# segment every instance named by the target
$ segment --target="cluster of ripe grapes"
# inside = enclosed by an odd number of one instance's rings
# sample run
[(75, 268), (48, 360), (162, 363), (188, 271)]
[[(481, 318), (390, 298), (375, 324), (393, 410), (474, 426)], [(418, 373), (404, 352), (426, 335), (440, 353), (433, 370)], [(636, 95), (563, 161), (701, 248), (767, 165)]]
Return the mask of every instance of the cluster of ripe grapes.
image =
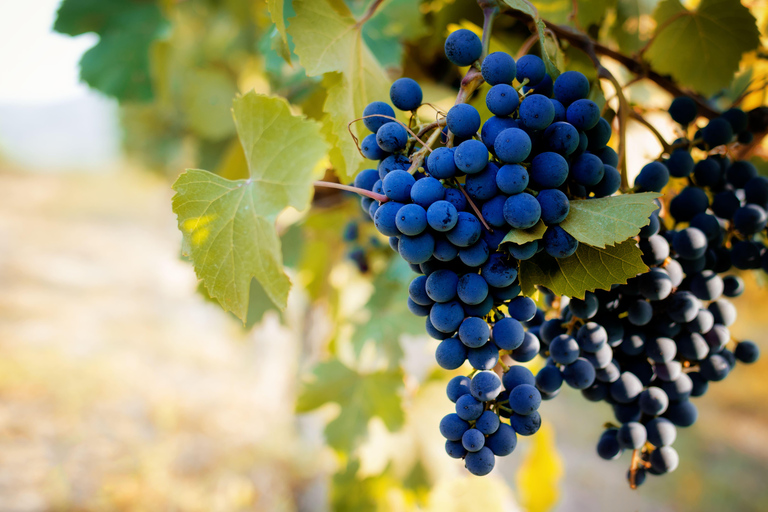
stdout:
[[(471, 377), (455, 377), (448, 386), (448, 396), (456, 405), (456, 412), (445, 417), (440, 426), (449, 456), (464, 459), (468, 471), (479, 476), (491, 472), (496, 458), (513, 452), (519, 435), (533, 435), (540, 427), (539, 403), (551, 395), (537, 391), (533, 374), (522, 366), (508, 367), (500, 358), (507, 355), (512, 361), (527, 362), (535, 358), (542, 348), (535, 331), (545, 318), (532, 299), (522, 296), (517, 277), (518, 260), (529, 259), (542, 250), (556, 258), (571, 256), (579, 243), (558, 225), (569, 214), (570, 199), (609, 196), (618, 190), (620, 183), (616, 153), (607, 146), (612, 130), (589, 95), (589, 81), (579, 72), (565, 72), (553, 82), (540, 58), (531, 54), (516, 61), (504, 52), (488, 54), (480, 67), (483, 79), (491, 86), (484, 100), (494, 116), (483, 123), (475, 107), (457, 102), (441, 120), (419, 134), (443, 144), (424, 149), (418, 136), (396, 120), (394, 110), (386, 102), (373, 102), (365, 108), (363, 122), (372, 133), (363, 139), (360, 150), (368, 159), (380, 161), (376, 167), (359, 172), (354, 186), (387, 196), (386, 203), (363, 197), (362, 206), (381, 233), (389, 237), (390, 245), (418, 274), (409, 287), (408, 307), (414, 314), (425, 317), (427, 334), (441, 341), (435, 354), (440, 367), (454, 371), (468, 361), (473, 368)], [(447, 57), (458, 66), (475, 65), (483, 52), (480, 39), (469, 30), (453, 32), (444, 43)], [(415, 111), (423, 102), (422, 90), (416, 82), (405, 77), (394, 82), (389, 95), (393, 105), (403, 111)], [(542, 222), (546, 230), (543, 239), (519, 245), (499, 245), (510, 230), (529, 229)], [(574, 367), (573, 384), (576, 388), (580, 373)], [(498, 365), (506, 369), (501, 377), (494, 370)]]
[[(768, 254), (762, 242), (767, 221), (768, 183), (749, 162), (732, 162), (717, 152), (726, 144), (749, 139), (745, 113), (731, 109), (688, 138), (679, 139), (666, 159), (646, 165), (635, 180), (635, 191), (663, 191), (673, 177), (686, 186), (643, 227), (637, 240), (650, 271), (608, 291), (588, 292), (583, 300), (560, 298), (540, 287), (544, 312), (532, 299), (521, 295), (517, 264), (543, 251), (556, 259), (573, 255), (579, 243), (559, 226), (569, 213), (570, 200), (610, 196), (619, 190), (618, 155), (607, 145), (612, 130), (595, 103), (589, 100), (589, 82), (580, 72), (567, 71), (552, 81), (541, 59), (531, 54), (516, 61), (500, 51), (481, 59), (482, 43), (470, 30), (452, 32), (445, 44), (446, 57), (458, 66), (478, 66), (489, 87), (485, 100), (493, 116), (483, 123), (475, 107), (458, 102), (436, 123), (418, 125), (414, 111), (423, 103), (421, 87), (409, 78), (398, 79), (389, 91), (392, 104), (402, 111), (414, 113), (408, 126), (396, 121), (394, 109), (382, 101), (366, 106), (363, 122), (372, 133), (362, 140), (361, 152), (379, 165), (359, 172), (354, 186), (386, 196), (387, 202), (364, 197), (360, 204), (378, 230), (418, 275), (409, 286), (408, 310), (425, 318), (427, 334), (440, 341), (435, 358), (442, 368), (456, 371), (468, 361), (472, 374), (452, 378), (446, 392), (456, 409), (439, 423), (448, 456), (464, 459), (466, 468), (476, 476), (490, 473), (497, 457), (513, 452), (519, 435), (532, 435), (540, 428), (539, 404), (557, 395), (563, 384), (581, 390), (586, 399), (611, 403), (619, 426), (610, 426), (599, 439), (598, 454), (605, 459), (617, 458), (625, 449), (634, 451), (629, 478), (634, 487), (648, 475), (674, 471), (679, 459), (672, 445), (678, 427), (690, 426), (698, 415), (689, 398), (703, 395), (709, 382), (723, 380), (738, 361), (750, 363), (759, 357), (755, 343), (732, 341), (728, 328), (735, 320), (735, 309), (725, 297), (739, 296), (745, 285), (737, 275), (720, 276), (732, 269), (768, 268)], [(696, 104), (687, 98), (677, 98), (670, 109), (671, 117), (686, 127), (697, 118)], [(546, 230), (542, 239), (524, 244), (501, 243), (511, 230), (530, 229), (542, 222)], [(535, 376), (527, 368), (513, 364), (531, 361), (539, 354), (548, 362)], [(692, 148), (705, 152), (698, 163), (691, 154)]]

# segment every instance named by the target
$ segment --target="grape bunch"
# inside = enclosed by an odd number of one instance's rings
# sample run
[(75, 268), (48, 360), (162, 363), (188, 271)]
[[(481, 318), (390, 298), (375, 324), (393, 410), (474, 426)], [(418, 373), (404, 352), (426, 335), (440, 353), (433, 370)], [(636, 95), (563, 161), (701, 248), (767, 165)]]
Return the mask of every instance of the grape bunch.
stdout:
[[(699, 414), (691, 399), (705, 394), (710, 383), (724, 380), (738, 363), (752, 363), (758, 359), (758, 348), (752, 341), (734, 341), (728, 328), (736, 321), (736, 309), (728, 299), (739, 296), (745, 289), (741, 277), (728, 273), (733, 269), (759, 268), (766, 251), (758, 234), (765, 229), (768, 198), (768, 184), (747, 161), (732, 162), (717, 153), (718, 147), (733, 142), (734, 134), (746, 130), (746, 114), (733, 108), (695, 133), (693, 143), (681, 138), (667, 159), (644, 166), (635, 182), (637, 190), (663, 191), (674, 177), (683, 184), (664, 212), (667, 224), (657, 211), (651, 215), (649, 224), (640, 230), (639, 245), (649, 271), (607, 291), (587, 292), (583, 300), (574, 299), (561, 310), (559, 317), (543, 322), (539, 334), (547, 364), (536, 376), (536, 384), (541, 393), (557, 393), (563, 381), (581, 390), (586, 399), (610, 403), (618, 425), (610, 425), (602, 434), (596, 447), (600, 458), (617, 459), (625, 449), (634, 452), (629, 478), (632, 486), (641, 485), (647, 474), (658, 475), (670, 472), (677, 468), (680, 459), (673, 446), (678, 428), (693, 425)], [(684, 125), (694, 121), (696, 110), (693, 100), (677, 98), (669, 109), (674, 119)], [(692, 147), (709, 152), (696, 163), (689, 152)], [(582, 379), (577, 386), (569, 380), (577, 370)], [(693, 113), (686, 113), (681, 105), (693, 105)]]
[[(446, 392), (457, 409), (439, 424), (450, 457), (463, 458), (469, 472), (483, 476), (493, 469), (496, 457), (513, 452), (519, 435), (533, 435), (542, 423), (537, 410), (542, 400), (555, 395), (538, 391), (534, 376), (527, 368), (506, 363), (532, 361), (542, 349), (536, 333), (545, 316), (531, 298), (521, 295), (517, 269), (518, 261), (528, 259), (543, 251), (556, 258), (571, 256), (579, 243), (558, 225), (568, 217), (571, 199), (610, 196), (620, 188), (616, 153), (607, 145), (612, 129), (589, 96), (590, 84), (583, 74), (569, 71), (552, 80), (540, 58), (530, 54), (516, 61), (503, 52), (490, 53), (480, 64), (482, 41), (469, 30), (457, 30), (447, 38), (444, 49), (449, 60), (459, 66), (476, 65), (490, 87), (484, 101), (494, 115), (484, 123), (475, 107), (459, 101), (437, 122), (425, 128), (414, 125), (415, 110), (423, 103), (423, 93), (418, 83), (406, 77), (395, 81), (390, 90), (391, 103), (401, 111), (414, 112), (409, 126), (397, 122), (393, 107), (379, 100), (365, 107), (363, 122), (372, 133), (363, 138), (360, 151), (367, 159), (380, 161), (376, 167), (359, 172), (354, 186), (386, 196), (386, 202), (363, 197), (360, 204), (381, 234), (389, 237), (389, 244), (419, 275), (409, 285), (408, 307), (413, 314), (425, 317), (426, 333), (440, 341), (436, 351), (437, 364), (448, 370), (457, 370), (468, 361), (473, 370), (469, 377), (455, 377)], [(542, 239), (522, 244), (502, 243), (510, 231), (527, 229), (543, 224), (546, 230)]]

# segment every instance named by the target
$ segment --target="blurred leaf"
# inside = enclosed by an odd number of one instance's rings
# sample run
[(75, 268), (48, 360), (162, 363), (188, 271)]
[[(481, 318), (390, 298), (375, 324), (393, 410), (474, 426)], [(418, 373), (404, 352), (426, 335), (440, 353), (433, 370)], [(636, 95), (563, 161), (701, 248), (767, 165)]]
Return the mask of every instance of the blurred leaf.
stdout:
[(580, 243), (574, 254), (566, 258), (554, 258), (542, 252), (530, 259), (520, 262), (519, 278), (524, 295), (531, 296), (535, 291), (535, 285), (541, 285), (546, 287), (556, 294), (583, 299), (585, 292), (600, 289), (608, 290), (613, 284), (625, 284), (627, 280), (647, 270), (647, 266), (642, 263), (641, 252), (633, 238), (617, 245), (601, 249)]
[(601, 21), (605, 18), (607, 10), (616, 6), (616, 0), (579, 0), (578, 4), (577, 19), (579, 24), (583, 29), (587, 29), (592, 25), (599, 25)]
[(580, 242), (596, 247), (603, 248), (608, 245), (615, 245), (637, 235), (642, 227), (650, 223), (649, 217), (658, 207), (653, 201), (662, 194), (648, 192), (636, 194), (629, 194), (600, 198), (570, 201), (570, 211), (567, 218), (559, 224), (563, 229)]
[(547, 45), (546, 26), (539, 16), (538, 11), (533, 7), (531, 3), (524, 0), (503, 0), (503, 2), (511, 8), (525, 13), (529, 15), (534, 19), (537, 29), (538, 38), (542, 49), (541, 56), (544, 61), (547, 72), (553, 80), (561, 73), (555, 63), (562, 59), (559, 48), (555, 45), (551, 46)]
[(288, 43), (284, 13), (284, 5), (286, 0), (267, 0), (267, 4), (271, 19), (275, 26), (279, 35), (279, 39), (274, 40), (272, 47), (280, 56), (284, 58), (286, 62), (290, 64), (290, 49)]
[(213, 140), (220, 140), (230, 136), (235, 132), (235, 126), (232, 119), (231, 109), (232, 101), (237, 93), (237, 88), (231, 77), (224, 71), (211, 68), (206, 69), (195, 69), (188, 72), (184, 81), (185, 85), (183, 96), (183, 109), (188, 127), (203, 138)]
[(756, 21), (747, 8), (742, 5), (739, 0), (703, 0), (695, 11), (687, 11), (678, 0), (665, 0), (655, 9), (654, 18), (658, 24), (652, 43), (644, 55), (657, 72), (670, 75), (680, 83), (708, 95), (728, 86), (739, 66), (742, 54), (758, 47), (760, 42)]
[(639, 51), (650, 37), (654, 26), (651, 16), (659, 0), (616, 0), (616, 20), (609, 26), (609, 32), (616, 41), (621, 51), (631, 55)]
[[(372, 101), (388, 99), (389, 80), (377, 60), (363, 40), (361, 28), (343, 3), (329, 4), (328, 0), (294, 0), (297, 17), (291, 18), (288, 30), (295, 44), (295, 52), (309, 77), (326, 74), (323, 82), (328, 92), (324, 110), (328, 115), (329, 127), (334, 139), (328, 139), (334, 144), (335, 154), (331, 158), (337, 173), (342, 182), (349, 182), (362, 167), (364, 160), (348, 131), (348, 124), (361, 116), (366, 105)], [(351, 129), (361, 139), (365, 130), (362, 122), (356, 122)]]
[(65, 0), (60, 7), (53, 30), (70, 35), (77, 35), (88, 32), (96, 32), (100, 37), (99, 42), (84, 54), (80, 62), (80, 78), (91, 87), (120, 100), (147, 101), (153, 98), (150, 68), (150, 55), (153, 42), (160, 36), (166, 25), (165, 21), (157, 4), (153, 2), (121, 0), (106, 2), (91, 0)]
[(250, 179), (230, 181), (203, 170), (189, 170), (180, 176), (174, 185), (173, 211), (177, 214), (179, 226), (189, 246), (197, 275), (203, 280), (211, 296), (217, 298), (224, 309), (233, 312), (242, 320), (246, 319), (250, 281), (253, 276), (259, 281), (272, 301), (281, 309), (285, 309), (290, 283), (283, 270), (280, 243), (274, 225), (277, 214), (289, 205), (300, 210), (308, 206), (312, 191), (312, 169), (327, 151), (316, 122), (292, 116), (285, 100), (250, 93), (234, 101), (234, 113), (239, 135), (249, 164)]
[(547, 227), (540, 219), (534, 226), (526, 230), (518, 229), (511, 229), (499, 244), (509, 243), (520, 244), (520, 245), (541, 239), (546, 231)]
[(560, 496), (559, 484), (563, 474), (563, 464), (558, 454), (554, 439), (554, 431), (548, 423), (543, 423), (540, 429), (532, 439), (532, 447), (526, 454), (516, 474), (517, 489), (521, 507), (528, 512), (549, 512), (558, 501)]
[(338, 403), (341, 407), (340, 415), (326, 426), (325, 432), (328, 443), (339, 451), (350, 453), (365, 436), (369, 420), (374, 417), (380, 417), (390, 431), (395, 431), (403, 425), (404, 417), (399, 391), (403, 384), (403, 376), (401, 370), (390, 370), (367, 374), (358, 373), (335, 359), (317, 365), (313, 371), (313, 379), (304, 385), (297, 400), (296, 410), (300, 413), (311, 411), (329, 402)]
[(356, 326), (352, 339), (356, 354), (360, 354), (367, 343), (371, 342), (375, 343), (376, 348), (386, 356), (391, 367), (396, 367), (403, 356), (403, 351), (399, 341), (401, 334), (424, 334), (424, 319), (411, 314), (407, 307), (408, 286), (413, 274), (409, 266), (400, 258), (392, 258), (387, 270), (377, 275), (373, 282), (374, 291), (365, 307), (370, 313), (370, 318)]
[(382, 5), (371, 19), (364, 25), (362, 33), (365, 42), (382, 66), (389, 67), (398, 67), (402, 64), (403, 52), (403, 40), (413, 41), (427, 33), (424, 16), (420, 11), (420, 3), (412, 0), (390, 0)]

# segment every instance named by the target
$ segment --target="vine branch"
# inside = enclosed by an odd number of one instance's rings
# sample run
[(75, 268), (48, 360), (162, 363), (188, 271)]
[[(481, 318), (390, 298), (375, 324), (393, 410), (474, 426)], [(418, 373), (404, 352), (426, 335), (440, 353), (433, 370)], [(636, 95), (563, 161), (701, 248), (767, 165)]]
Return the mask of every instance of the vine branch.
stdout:
[(383, 203), (389, 201), (388, 197), (381, 194), (356, 187), (333, 182), (323, 181), (314, 181), (314, 187), (336, 189), (351, 192), (368, 197)]

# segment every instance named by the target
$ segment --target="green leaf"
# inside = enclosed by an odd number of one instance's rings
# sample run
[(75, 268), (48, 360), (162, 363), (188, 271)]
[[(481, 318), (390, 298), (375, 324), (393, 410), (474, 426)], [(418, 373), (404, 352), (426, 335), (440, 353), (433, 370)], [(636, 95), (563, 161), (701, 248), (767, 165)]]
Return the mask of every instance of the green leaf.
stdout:
[(652, 24), (648, 22), (659, 0), (616, 0), (616, 19), (608, 28), (610, 34), (616, 42), (623, 53), (633, 55), (639, 51), (651, 36)]
[(760, 45), (759, 33), (755, 19), (746, 7), (738, 0), (703, 0), (695, 11), (688, 11), (676, 0), (664, 0), (656, 9), (654, 17), (658, 25), (652, 43), (644, 55), (656, 71), (670, 75), (681, 84), (692, 88), (708, 96), (729, 85), (738, 68), (742, 54), (755, 49)]
[(541, 239), (546, 231), (547, 227), (543, 221), (539, 220), (536, 225), (526, 230), (516, 229), (511, 229), (499, 244), (512, 243), (521, 245), (530, 242)]
[(567, 218), (559, 225), (568, 233), (582, 243), (601, 248), (621, 242), (637, 235), (642, 227), (649, 224), (649, 215), (659, 207), (653, 202), (660, 194), (648, 192), (637, 194), (627, 194), (596, 199), (576, 200), (570, 202), (570, 211)]
[(290, 49), (289, 47), (284, 14), (284, 8), (285, 0), (267, 0), (267, 6), (270, 14), (271, 20), (277, 30), (280, 37), (273, 41), (272, 47), (286, 62), (290, 64)]
[[(323, 81), (328, 93), (324, 107), (332, 136), (329, 140), (335, 141), (336, 158), (331, 159), (342, 182), (349, 181), (362, 167), (365, 161), (348, 131), (348, 124), (361, 116), (366, 105), (371, 102), (388, 99), (389, 79), (374, 55), (363, 40), (362, 28), (344, 5), (337, 1), (332, 4), (327, 0), (294, 0), (294, 9), (298, 15), (290, 20), (288, 31), (295, 45), (294, 50), (308, 76), (326, 75)], [(352, 124), (352, 130), (360, 140), (365, 135), (365, 129), (362, 122)]]
[(206, 139), (216, 141), (229, 137), (235, 132), (235, 126), (232, 120), (231, 111), (232, 100), (237, 94), (236, 84), (228, 73), (219, 69), (210, 68), (190, 70), (186, 75), (185, 86), (182, 97), (187, 124), (195, 133)]
[(60, 7), (53, 29), (72, 36), (95, 31), (100, 37), (99, 42), (84, 54), (80, 62), (80, 76), (89, 86), (122, 101), (147, 101), (153, 98), (150, 63), (150, 56), (153, 43), (159, 38), (167, 24), (156, 2), (141, 2), (126, 0), (107, 2), (92, 0), (66, 0)]
[(251, 277), (256, 278), (274, 304), (281, 309), (285, 309), (290, 283), (282, 267), (281, 245), (274, 224), (277, 215), (288, 205), (300, 210), (308, 207), (312, 192), (312, 175), (315, 166), (326, 153), (327, 147), (316, 122), (293, 116), (286, 101), (280, 98), (265, 97), (252, 92), (234, 101), (235, 124), (245, 153), (250, 175), (249, 179), (232, 181), (202, 170), (189, 170), (180, 176), (174, 185), (173, 207), (197, 274), (203, 281), (210, 295), (218, 300), (223, 308), (246, 320)]
[(546, 25), (541, 19), (536, 8), (528, 0), (503, 0), (504, 3), (511, 8), (525, 13), (531, 16), (535, 22), (542, 55), (541, 56), (545, 64), (547, 72), (553, 80), (561, 73), (553, 61), (553, 56), (555, 61), (562, 58), (559, 48), (554, 45), (554, 53), (550, 55), (552, 51), (547, 42), (546, 32)]
[(427, 33), (424, 16), (420, 11), (421, 7), (420, 3), (412, 0), (390, 0), (380, 6), (373, 17), (364, 25), (362, 33), (366, 43), (382, 66), (387, 67), (400, 67), (403, 59), (403, 40), (414, 41)]
[(403, 376), (400, 370), (383, 371), (367, 374), (358, 373), (335, 359), (317, 365), (313, 372), (313, 378), (303, 386), (297, 401), (296, 409), (299, 413), (311, 411), (329, 402), (337, 403), (341, 408), (340, 414), (326, 426), (325, 432), (328, 443), (337, 450), (350, 453), (365, 436), (369, 420), (374, 417), (380, 417), (390, 431), (398, 430), (404, 422), (404, 414), (398, 392), (403, 384)]
[(630, 239), (620, 244), (602, 249), (580, 244), (576, 252), (570, 257), (559, 259), (554, 258), (542, 252), (530, 259), (520, 262), (519, 278), (524, 294), (530, 296), (534, 293), (536, 285), (543, 285), (556, 294), (583, 299), (585, 292), (600, 289), (608, 290), (613, 284), (625, 284), (628, 279), (648, 270), (647, 266), (641, 261), (641, 252), (634, 240)]
[(577, 19), (579, 24), (582, 28), (587, 29), (592, 25), (599, 25), (602, 20), (604, 19), (609, 8), (613, 8), (616, 4), (616, 0), (579, 0), (578, 4)]

